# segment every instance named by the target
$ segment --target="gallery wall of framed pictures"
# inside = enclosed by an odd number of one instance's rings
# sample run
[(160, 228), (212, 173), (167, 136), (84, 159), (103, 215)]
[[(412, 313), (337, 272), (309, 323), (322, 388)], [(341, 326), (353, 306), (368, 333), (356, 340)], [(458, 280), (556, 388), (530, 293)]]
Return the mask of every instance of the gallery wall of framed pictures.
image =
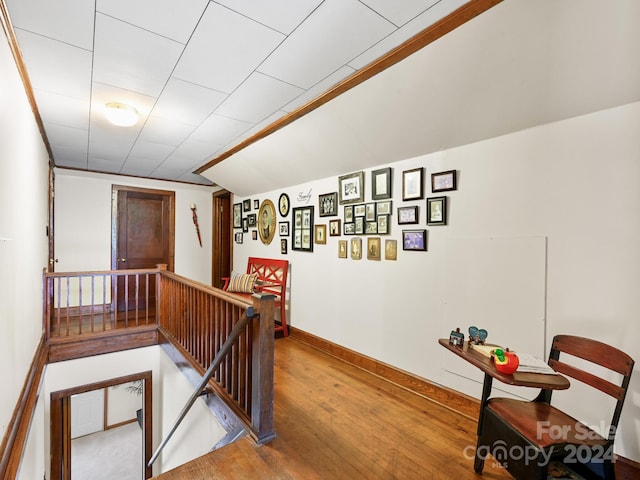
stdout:
[(458, 190), (458, 171), (454, 169), (429, 172), (423, 165), (400, 171), (397, 180), (401, 187), (395, 196), (393, 190), (394, 169), (390, 167), (354, 172), (337, 177), (336, 191), (330, 191), (312, 195), (311, 191), (293, 200), (284, 191), (272, 200), (245, 199), (233, 205), (234, 240), (239, 244), (246, 240), (243, 234), (249, 232), (252, 240), (260, 239), (267, 246), (276, 235), (280, 238), (280, 254), (285, 255), (297, 252), (314, 252), (314, 245), (320, 248), (332, 244), (337, 246), (337, 258), (359, 260), (398, 260), (398, 247), (407, 252), (428, 252), (428, 227), (434, 228), (448, 225), (450, 220), (449, 196), (442, 193)]

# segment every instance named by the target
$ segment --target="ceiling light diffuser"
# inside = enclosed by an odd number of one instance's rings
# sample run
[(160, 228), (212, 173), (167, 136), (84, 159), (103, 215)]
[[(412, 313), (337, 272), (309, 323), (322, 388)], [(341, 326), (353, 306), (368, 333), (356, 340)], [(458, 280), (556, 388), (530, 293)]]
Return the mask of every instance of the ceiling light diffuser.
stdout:
[(130, 106), (122, 103), (114, 102), (110, 102), (105, 105), (105, 115), (109, 122), (115, 125), (120, 126), (127, 127), (135, 125), (139, 119), (137, 110)]

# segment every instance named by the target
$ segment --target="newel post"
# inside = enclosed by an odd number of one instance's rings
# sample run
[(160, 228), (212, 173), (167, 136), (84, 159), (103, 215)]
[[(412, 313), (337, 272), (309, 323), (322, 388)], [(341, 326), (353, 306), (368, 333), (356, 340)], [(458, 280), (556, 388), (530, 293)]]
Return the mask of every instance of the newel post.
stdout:
[(266, 294), (253, 294), (254, 308), (260, 313), (253, 318), (252, 359), (252, 390), (251, 413), (252, 430), (257, 437), (257, 444), (269, 443), (276, 436), (273, 423), (274, 393), (274, 295)]

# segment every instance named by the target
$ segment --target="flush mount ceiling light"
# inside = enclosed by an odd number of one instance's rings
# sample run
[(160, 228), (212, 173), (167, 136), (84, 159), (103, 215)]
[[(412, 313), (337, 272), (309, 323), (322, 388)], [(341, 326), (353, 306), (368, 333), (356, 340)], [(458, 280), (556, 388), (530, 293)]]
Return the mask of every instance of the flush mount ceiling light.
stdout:
[(138, 113), (136, 109), (128, 105), (117, 102), (110, 102), (105, 105), (105, 116), (114, 125), (126, 127), (135, 125), (138, 121)]

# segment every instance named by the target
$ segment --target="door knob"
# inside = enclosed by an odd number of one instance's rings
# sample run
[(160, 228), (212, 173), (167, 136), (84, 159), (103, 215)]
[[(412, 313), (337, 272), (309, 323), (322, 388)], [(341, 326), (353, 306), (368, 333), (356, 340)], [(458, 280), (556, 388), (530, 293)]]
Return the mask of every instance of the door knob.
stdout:
[(118, 258), (118, 261), (121, 262), (125, 263), (126, 262), (126, 258)]

